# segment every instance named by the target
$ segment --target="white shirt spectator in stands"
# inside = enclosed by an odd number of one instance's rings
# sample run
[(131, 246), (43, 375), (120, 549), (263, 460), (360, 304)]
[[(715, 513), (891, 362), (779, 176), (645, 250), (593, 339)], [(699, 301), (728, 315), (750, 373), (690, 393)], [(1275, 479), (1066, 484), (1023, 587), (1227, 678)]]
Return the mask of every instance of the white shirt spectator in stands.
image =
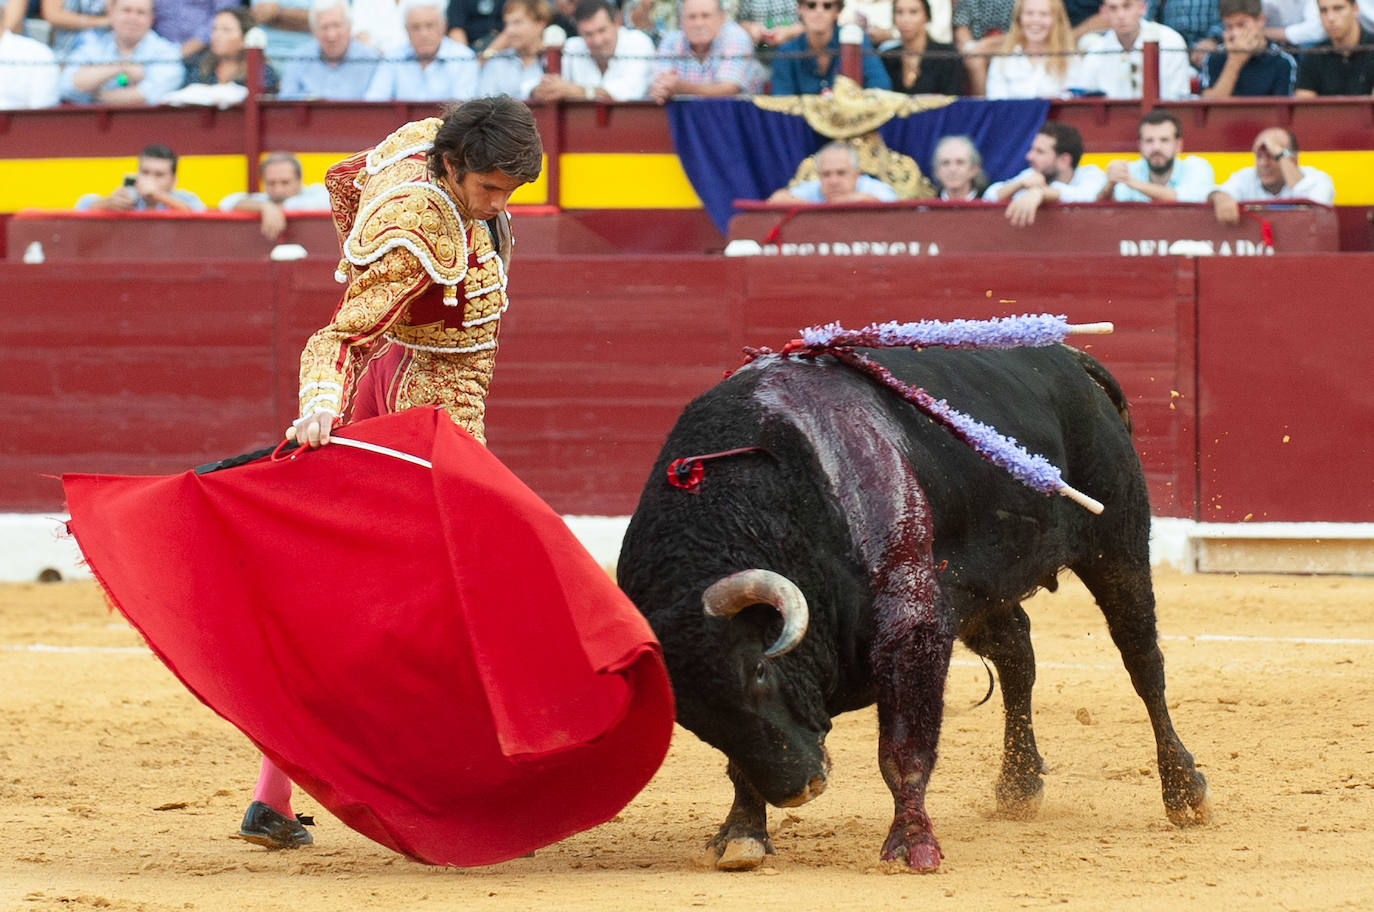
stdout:
[[(285, 211), (329, 211), (330, 203), (327, 190), (322, 183), (314, 183), (303, 186), (300, 192), (283, 200), (279, 204)], [(241, 200), (249, 199), (264, 202), (269, 201), (268, 195), (264, 192), (251, 193), (240, 191), (228, 195), (221, 200), (218, 207), (221, 211), (232, 211)]]
[(1047, 69), (1044, 56), (1028, 57), (1018, 44), (1009, 54), (993, 57), (989, 65), (985, 94), (988, 99), (1056, 98), (1065, 96), (1070, 88), (1078, 87), (1082, 81), (1079, 72), (1083, 61), (1076, 55), (1070, 57), (1064, 76), (1060, 77)]
[[(1090, 164), (1080, 164), (1075, 170), (1070, 182), (1051, 181), (1049, 185), (1058, 191), (1060, 202), (1094, 202), (1107, 183), (1106, 174), (1100, 167)], [(998, 192), (1007, 181), (999, 181), (988, 187), (983, 196), (985, 200), (998, 201)], [(1027, 168), (1010, 180), (1015, 181), (1030, 175), (1033, 169)], [(1014, 194), (1013, 199), (1027, 192), (1023, 189)]]
[(442, 101), (464, 100), (476, 96), (480, 70), (476, 56), (470, 48), (444, 36), (441, 42), (437, 56), (425, 67), (420, 64), (413, 48), (407, 48), (404, 53), (381, 60), (363, 99), (373, 101), (401, 100), (406, 101)]
[(619, 27), (615, 50), (604, 75), (587, 50), (586, 42), (580, 37), (569, 38), (564, 46), (562, 58), (562, 76), (564, 80), (589, 88), (605, 90), (616, 101), (639, 100), (646, 98), (652, 78), (657, 49), (647, 34), (634, 29)]
[(1135, 99), (1142, 97), (1143, 75), (1143, 44), (1152, 40), (1159, 44), (1159, 97), (1168, 101), (1191, 96), (1192, 71), (1186, 42), (1174, 29), (1143, 20), (1130, 52), (1122, 47), (1120, 36), (1112, 30), (1084, 35), (1078, 44), (1083, 56), (1083, 63), (1078, 75), (1078, 81), (1071, 87), (1103, 92), (1108, 98)]
[(4, 30), (0, 35), (0, 109), (26, 109), (47, 107), (57, 104), (59, 97), (58, 87), (60, 71), (52, 51), (40, 42)]
[(1261, 184), (1254, 166), (1247, 166), (1234, 173), (1216, 188), (1232, 197), (1236, 202), (1259, 201), (1266, 202), (1285, 199), (1304, 199), (1328, 205), (1334, 205), (1334, 182), (1329, 175), (1311, 166), (1299, 165), (1303, 177), (1292, 187), (1283, 186), (1277, 193), (1270, 194)]

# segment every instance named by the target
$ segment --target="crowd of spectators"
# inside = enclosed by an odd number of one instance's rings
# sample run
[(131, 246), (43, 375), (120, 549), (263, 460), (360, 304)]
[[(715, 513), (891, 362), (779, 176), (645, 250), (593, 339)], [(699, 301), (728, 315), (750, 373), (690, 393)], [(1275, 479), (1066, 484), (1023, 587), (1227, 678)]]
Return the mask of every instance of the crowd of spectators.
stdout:
[[(234, 103), (247, 93), (246, 46), (264, 47), (263, 93), (289, 99), (448, 101), (499, 93), (536, 100), (664, 101), (679, 95), (806, 94), (828, 91), (840, 69), (843, 27), (854, 25), (864, 85), (904, 92), (1008, 98), (1092, 96), (1131, 98), (1142, 95), (1145, 43), (1159, 48), (1159, 98), (1363, 94), (1374, 92), (1374, 0), (1077, 0), (257, 0), (0, 0), (0, 108), (44, 107), (62, 101), (85, 104)], [(559, 72), (545, 72), (545, 48), (561, 45)], [(240, 87), (237, 93), (182, 92), (196, 87)]]
[[(1298, 138), (1286, 128), (1272, 127), (1259, 132), (1251, 146), (1255, 165), (1243, 167), (1217, 185), (1212, 167), (1205, 158), (1183, 155), (1182, 121), (1165, 109), (1155, 109), (1140, 119), (1137, 130), (1139, 158), (1111, 160), (1105, 169), (1081, 162), (1085, 151), (1081, 133), (1071, 125), (1051, 120), (1041, 124), (1025, 156), (1026, 168), (1012, 177), (989, 184), (977, 146), (969, 136), (949, 135), (937, 141), (929, 166), (938, 199), (945, 201), (1003, 204), (1006, 220), (1016, 228), (1031, 227), (1044, 203), (1139, 202), (1211, 203), (1218, 223), (1234, 226), (1239, 220), (1241, 203), (1304, 200), (1330, 205), (1336, 200), (1333, 178), (1318, 169), (1298, 163)], [(816, 178), (797, 179), (770, 195), (768, 202), (791, 205), (866, 202), (890, 202), (900, 198), (894, 188), (861, 171), (855, 149), (841, 140), (827, 144), (812, 157)]]

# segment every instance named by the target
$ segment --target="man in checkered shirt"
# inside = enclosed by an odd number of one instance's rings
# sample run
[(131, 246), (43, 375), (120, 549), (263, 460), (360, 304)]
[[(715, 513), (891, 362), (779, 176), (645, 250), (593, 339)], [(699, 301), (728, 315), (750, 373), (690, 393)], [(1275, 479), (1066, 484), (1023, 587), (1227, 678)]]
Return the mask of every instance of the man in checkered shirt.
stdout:
[(725, 96), (760, 92), (763, 81), (762, 70), (753, 53), (753, 42), (741, 26), (727, 19), (719, 0), (683, 0), (680, 15), (680, 30), (666, 34), (658, 47), (658, 60), (649, 96), (661, 104), (675, 95)]

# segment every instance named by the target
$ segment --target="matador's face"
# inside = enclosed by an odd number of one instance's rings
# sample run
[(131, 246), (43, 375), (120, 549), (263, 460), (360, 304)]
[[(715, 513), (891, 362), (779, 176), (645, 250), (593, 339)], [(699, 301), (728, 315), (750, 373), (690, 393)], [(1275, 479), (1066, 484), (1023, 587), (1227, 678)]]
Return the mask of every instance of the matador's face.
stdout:
[(448, 190), (452, 193), (462, 212), (467, 216), (481, 220), (489, 219), (506, 210), (510, 197), (524, 182), (500, 171), (468, 172), (460, 179), (456, 179), (454, 165), (446, 162)]

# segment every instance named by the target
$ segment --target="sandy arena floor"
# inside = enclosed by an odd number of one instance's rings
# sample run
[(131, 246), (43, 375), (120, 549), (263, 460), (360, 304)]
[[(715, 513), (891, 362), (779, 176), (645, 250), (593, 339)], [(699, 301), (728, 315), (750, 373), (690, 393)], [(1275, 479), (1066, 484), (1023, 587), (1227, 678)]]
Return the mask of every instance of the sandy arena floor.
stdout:
[(730, 804), (723, 759), (680, 728), (666, 763), (649, 787), (614, 821), (523, 859), (482, 869), (434, 869), (410, 862), (356, 835), (301, 795), (296, 810), (318, 815), (314, 848), (273, 854), (230, 838), (249, 799), (257, 756), (246, 739), (190, 696), (101, 598), (93, 582), (0, 586), (0, 909), (4, 912), (226, 910), (645, 910), (652, 909), (989, 910), (1370, 909), (1374, 896), (1374, 578), (1162, 576), (1157, 583), (1174, 722), (1210, 780), (1216, 820), (1208, 827), (1177, 830), (1164, 817), (1148, 723), (1089, 598), (1075, 580), (1029, 604), (1040, 664), (1035, 723), (1042, 752), (1052, 767), (1040, 818), (1026, 824), (990, 815), (1001, 734), (1001, 706), (972, 707), (987, 686), (985, 672), (969, 652), (958, 649), (947, 693), (947, 715), (928, 807), (947, 857), (938, 875), (893, 875), (879, 871), (876, 853), (890, 821), (891, 801), (876, 768), (876, 722), (871, 710), (841, 718), (829, 741), (836, 769), (828, 792), (804, 808), (769, 813), (778, 853), (756, 872), (727, 875), (699, 866), (701, 849)]

